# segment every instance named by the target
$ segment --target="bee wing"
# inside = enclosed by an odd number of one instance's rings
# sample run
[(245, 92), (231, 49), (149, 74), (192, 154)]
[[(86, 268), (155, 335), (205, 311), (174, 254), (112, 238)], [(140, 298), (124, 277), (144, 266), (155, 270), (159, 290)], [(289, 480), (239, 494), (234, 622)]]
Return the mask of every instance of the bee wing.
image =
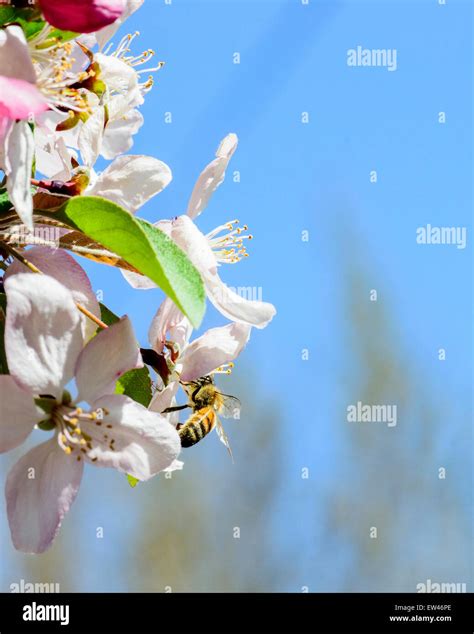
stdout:
[(234, 463), (233, 455), (230, 446), (229, 440), (219, 419), (217, 417), (216, 422), (216, 432), (220, 440), (226, 447), (229, 453), (233, 463)]
[(229, 418), (240, 419), (241, 402), (235, 397), (228, 395), (220, 393), (222, 401), (221, 405), (219, 409), (219, 414), (224, 418)]

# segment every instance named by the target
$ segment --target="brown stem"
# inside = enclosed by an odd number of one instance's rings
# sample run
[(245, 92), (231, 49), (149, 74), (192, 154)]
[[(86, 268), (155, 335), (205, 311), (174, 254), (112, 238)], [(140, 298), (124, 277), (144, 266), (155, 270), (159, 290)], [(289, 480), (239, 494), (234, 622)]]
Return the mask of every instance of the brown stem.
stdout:
[(107, 329), (108, 328), (107, 324), (106, 324), (94, 315), (86, 308), (81, 304), (77, 302), (76, 301), (76, 305), (80, 312), (81, 312), (87, 317), (101, 328), (103, 329)]

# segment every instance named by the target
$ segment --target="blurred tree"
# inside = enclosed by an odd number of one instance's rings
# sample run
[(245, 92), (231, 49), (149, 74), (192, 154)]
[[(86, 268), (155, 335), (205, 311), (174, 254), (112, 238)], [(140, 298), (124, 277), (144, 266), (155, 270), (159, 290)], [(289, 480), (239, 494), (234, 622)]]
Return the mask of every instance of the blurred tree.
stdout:
[[(340, 403), (337, 424), (341, 431), (335, 466), (322, 515), (326, 518), (322, 540), (316, 547), (316, 559), (327, 561), (329, 551), (339, 563), (324, 572), (318, 580), (318, 591), (416, 592), (416, 585), (428, 580), (471, 583), (471, 562), (467, 554), (471, 552), (470, 508), (463, 496), (462, 473), (470, 472), (469, 427), (459, 408), (448, 414), (450, 407), (416, 368), (416, 356), (403, 351), (405, 344), (402, 334), (396, 332), (386, 298), (389, 294), (385, 288), (377, 302), (369, 302), (369, 290), (374, 283), (373, 271), (369, 276), (352, 248), (343, 251), (351, 254), (351, 261), (343, 261), (347, 305), (344, 313), (347, 329), (350, 376), (343, 379), (344, 402)], [(365, 404), (397, 404), (398, 424), (391, 428), (381, 422), (370, 423), (346, 422), (346, 407), (359, 401)], [(447, 442), (446, 425), (459, 441), (453, 447)], [(446, 480), (439, 477), (439, 467), (445, 467), (449, 476)], [(370, 538), (371, 527), (377, 527), (377, 538)]]

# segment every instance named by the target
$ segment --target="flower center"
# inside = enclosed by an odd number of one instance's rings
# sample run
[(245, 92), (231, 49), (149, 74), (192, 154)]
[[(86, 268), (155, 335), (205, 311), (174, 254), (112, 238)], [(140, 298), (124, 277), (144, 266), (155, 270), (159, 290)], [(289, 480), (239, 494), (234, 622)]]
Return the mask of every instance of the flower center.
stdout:
[(248, 225), (239, 226), (239, 220), (234, 220), (218, 227), (212, 231), (206, 236), (215, 255), (217, 261), (223, 263), (234, 263), (238, 262), (243, 258), (249, 256), (244, 245), (244, 240), (251, 240), (253, 236), (244, 232), (248, 231)]
[[(131, 67), (135, 68), (149, 62), (156, 53), (151, 48), (143, 52), (139, 55), (132, 55), (130, 46), (134, 39), (141, 34), (137, 31), (133, 34), (129, 34), (123, 37), (115, 51), (111, 54), (112, 43), (103, 54), (115, 57)], [(154, 82), (153, 77), (150, 73), (158, 71), (164, 66), (164, 62), (159, 62), (156, 67), (139, 69), (135, 71), (138, 77), (146, 73), (150, 74), (145, 82), (139, 82), (139, 87), (142, 94), (147, 93), (152, 87)]]
[[(74, 455), (78, 461), (87, 456), (99, 445), (107, 445), (110, 450), (115, 451), (115, 440), (112, 434), (113, 425), (107, 424), (106, 418), (110, 412), (103, 408), (88, 412), (84, 412), (82, 408), (62, 404), (54, 409), (51, 419), (57, 430), (57, 439), (59, 445), (67, 455)], [(96, 462), (98, 457), (92, 457), (91, 461)]]
[(59, 43), (55, 46), (44, 51), (35, 50), (32, 55), (37, 75), (37, 86), (45, 97), (51, 109), (61, 113), (64, 109), (83, 112), (89, 110), (86, 94), (86, 91), (79, 89), (79, 85), (90, 77), (93, 71), (82, 71), (76, 72), (72, 70), (75, 59), (71, 56), (73, 48), (71, 42)]

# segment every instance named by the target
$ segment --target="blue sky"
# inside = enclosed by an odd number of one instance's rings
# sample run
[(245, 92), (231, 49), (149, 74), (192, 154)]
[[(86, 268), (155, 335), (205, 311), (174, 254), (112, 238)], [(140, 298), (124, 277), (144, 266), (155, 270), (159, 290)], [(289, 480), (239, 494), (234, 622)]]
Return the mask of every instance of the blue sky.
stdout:
[[(456, 447), (470, 440), (472, 277), (471, 219), (472, 207), (472, 43), (472, 4), (453, 0), (443, 7), (433, 0), (415, 2), (312, 0), (305, 6), (298, 0), (173, 0), (171, 7), (160, 0), (150, 0), (127, 24), (127, 31), (140, 30), (135, 49), (153, 48), (166, 63), (142, 109), (146, 123), (136, 138), (132, 152), (156, 156), (172, 167), (173, 183), (141, 211), (151, 221), (184, 213), (194, 182), (226, 133), (237, 132), (240, 142), (226, 179), (197, 223), (206, 231), (234, 217), (248, 224), (256, 239), (250, 244), (251, 257), (235, 266), (222, 268), (222, 277), (232, 286), (262, 286), (264, 299), (275, 304), (279, 314), (267, 329), (255, 332), (234, 373), (251, 371), (258, 376), (259, 390), (278, 401), (286, 431), (285, 483), (281, 491), (281, 509), (308, 519), (319, 504), (317, 499), (292, 497), (302, 467), (310, 466), (319, 486), (333, 487), (340, 480), (343, 451), (340, 440), (346, 420), (341, 404), (357, 401), (357, 393), (346, 393), (347, 380), (361, 372), (347, 342), (351, 316), (346, 311), (346, 272), (359, 264), (367, 274), (367, 288), (361, 289), (360, 303), (367, 304), (370, 289), (378, 290), (379, 300), (394, 325), (392, 342), (411, 372), (446, 414), (446, 430), (436, 441), (440, 455), (452, 460)], [(160, 291), (134, 292), (116, 271), (85, 263), (96, 288), (104, 291), (104, 302), (117, 312), (130, 314), (143, 345), (151, 319), (161, 300)], [(467, 227), (467, 248), (460, 250), (453, 245), (425, 246), (416, 243), (416, 229), (426, 225)], [(374, 49), (397, 49), (397, 69), (347, 67), (347, 50), (359, 46)], [(316, 537), (290, 525), (282, 515), (274, 533), (284, 542), (296, 537), (308, 545)], [(471, 458), (463, 452), (458, 465), (459, 491), (468, 502)], [(203, 327), (221, 324), (223, 319), (210, 307)], [(206, 452), (210, 461), (221, 448), (215, 443)], [(438, 348), (447, 349), (446, 362), (438, 361)], [(309, 348), (310, 361), (301, 361), (301, 349)], [(438, 112), (446, 112), (446, 124), (438, 123)], [(303, 230), (309, 230), (310, 242), (300, 240)], [(370, 171), (377, 170), (377, 183), (370, 183)], [(240, 400), (260, 398), (258, 394), (243, 394)], [(233, 170), (240, 171), (240, 183), (233, 182)], [(416, 426), (416, 411), (406, 416)], [(165, 113), (172, 113), (172, 124), (165, 123)], [(240, 64), (232, 63), (235, 52), (240, 53)], [(302, 123), (303, 112), (309, 113), (309, 123)]]

